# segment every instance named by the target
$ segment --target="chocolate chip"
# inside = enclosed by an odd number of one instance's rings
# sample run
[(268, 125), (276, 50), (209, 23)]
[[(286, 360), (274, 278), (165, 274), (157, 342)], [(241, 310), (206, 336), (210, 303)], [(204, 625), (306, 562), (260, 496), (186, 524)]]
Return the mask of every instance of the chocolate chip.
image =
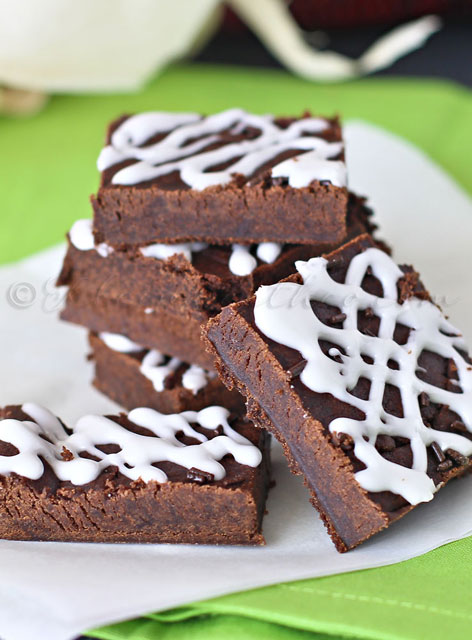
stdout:
[(290, 377), (290, 379), (292, 379), (300, 375), (307, 363), (307, 360), (302, 358), (302, 359), (298, 361), (294, 364), (289, 367), (287, 371)]
[(283, 177), (275, 177), (277, 178), (272, 178), (272, 184), (275, 186), (284, 186), (288, 185), (288, 179)]
[(364, 312), (366, 317), (369, 318), (374, 316), (374, 311), (371, 307), (367, 307)]
[(460, 386), (455, 379), (448, 379), (446, 383), (446, 388), (448, 391), (455, 392), (460, 392)]
[(438, 463), (437, 469), (439, 472), (443, 472), (447, 471), (452, 468), (452, 461), (449, 459), (447, 459), (445, 460), (439, 464)]
[(336, 324), (344, 322), (344, 321), (346, 318), (347, 317), (345, 313), (339, 313), (334, 315), (328, 320), (329, 324)]
[(329, 262), (329, 268), (335, 268), (344, 266), (345, 262), (345, 260), (344, 256), (340, 255), (335, 255), (337, 256), (332, 257)]
[(455, 360), (449, 359), (447, 365), (447, 375), (450, 377), (455, 377), (456, 372), (457, 374), (458, 369), (454, 361)]
[(451, 424), (451, 428), (461, 432), (466, 433), (468, 432), (468, 430), (466, 426), (462, 421), (458, 420), (456, 420)]
[(209, 483), (214, 481), (214, 475), (210, 473), (192, 467), (192, 468), (187, 471), (187, 479), (196, 482), (200, 484), (204, 484)]
[(421, 407), (420, 411), (423, 418), (423, 420), (427, 426), (431, 427), (434, 420), (437, 414), (437, 409), (433, 406), (435, 405), (430, 405), (426, 407)]
[(420, 406), (424, 407), (429, 406), (430, 402), (430, 400), (428, 394), (425, 392), (421, 392), (418, 397), (418, 398), (420, 405)]
[(466, 466), (469, 462), (468, 458), (459, 452), (453, 449), (447, 449), (445, 453), (456, 465), (461, 466)]
[(215, 437), (218, 436), (222, 435), (224, 434), (224, 430), (222, 426), (220, 425), (214, 429), (213, 432), (214, 434), (215, 432)]
[(439, 463), (443, 463), (446, 459), (446, 456), (437, 442), (432, 442), (431, 444), (431, 448), (433, 451)]
[(379, 452), (388, 452), (392, 451), (396, 448), (395, 441), (391, 436), (383, 434), (377, 435), (375, 446)]
[(339, 447), (345, 451), (352, 450), (354, 446), (354, 442), (351, 436), (348, 434), (340, 432), (341, 433), (336, 433), (332, 434), (332, 440), (334, 445)]

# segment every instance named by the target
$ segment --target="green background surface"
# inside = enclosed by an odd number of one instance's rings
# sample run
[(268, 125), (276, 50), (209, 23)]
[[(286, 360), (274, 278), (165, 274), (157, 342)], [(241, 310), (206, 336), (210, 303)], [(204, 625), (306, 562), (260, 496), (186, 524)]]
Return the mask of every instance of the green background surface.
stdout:
[[(195, 110), (210, 112), (238, 105), (261, 113), (296, 114), (307, 108), (321, 114), (341, 113), (344, 118), (360, 118), (383, 127), (412, 141), (443, 167), (465, 188), (472, 192), (471, 151), (472, 145), (472, 93), (448, 82), (413, 79), (368, 79), (340, 85), (318, 86), (281, 72), (207, 66), (178, 66), (169, 70), (135, 95), (55, 96), (41, 113), (31, 118), (0, 118), (2, 206), (0, 217), (0, 263), (14, 260), (61, 241), (74, 219), (91, 215), (87, 196), (97, 187), (98, 178), (95, 165), (107, 122), (121, 113), (142, 110)], [(93, 637), (114, 640), (218, 640), (225, 638), (236, 640), (296, 640), (332, 637), (368, 638), (377, 640), (467, 638), (471, 636), (472, 540), (467, 538), (418, 558), (389, 567), (280, 585), (234, 594), (89, 632)]]
[(319, 86), (278, 71), (247, 70), (234, 68), (185, 66), (173, 68), (158, 78), (138, 95), (55, 96), (41, 113), (32, 118), (0, 118), (0, 137), (1, 145), (0, 174), (2, 182), (0, 262), (11, 261), (60, 241), (74, 220), (92, 215), (87, 197), (97, 188), (98, 180), (95, 162), (103, 141), (106, 123), (121, 113), (155, 109), (215, 111), (237, 105), (258, 112), (274, 111), (280, 114), (297, 114), (308, 108), (322, 114), (342, 113), (344, 118), (361, 118), (389, 129), (415, 143), (457, 178), (461, 184), (472, 191), (472, 175), (469, 151), (472, 145), (472, 103), (469, 91), (449, 83), (414, 79), (368, 79), (341, 85)]

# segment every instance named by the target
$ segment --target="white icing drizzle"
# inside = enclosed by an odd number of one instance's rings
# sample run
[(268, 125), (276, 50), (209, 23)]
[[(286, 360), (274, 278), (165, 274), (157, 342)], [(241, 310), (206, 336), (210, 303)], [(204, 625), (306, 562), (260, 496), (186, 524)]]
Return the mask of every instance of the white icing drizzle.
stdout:
[[(219, 461), (229, 453), (240, 464), (257, 468), (262, 458), (260, 450), (244, 437), (233, 430), (228, 423), (229, 411), (222, 407), (212, 406), (197, 412), (189, 411), (178, 414), (165, 415), (148, 408), (136, 408), (127, 415), (130, 421), (151, 431), (156, 436), (144, 436), (133, 433), (104, 416), (88, 415), (79, 419), (71, 435), (67, 434), (59, 420), (47, 410), (32, 403), (26, 403), (22, 408), (33, 420), (6, 419), (0, 422), (1, 439), (17, 448), (20, 453), (12, 456), (0, 456), (0, 474), (6, 476), (14, 473), (33, 480), (40, 478), (44, 472), (43, 460), (48, 463), (60, 481), (68, 481), (75, 485), (83, 485), (95, 480), (104, 469), (115, 465), (123, 475), (133, 480), (166, 482), (168, 478), (164, 472), (151, 465), (164, 461), (172, 462), (188, 469), (193, 468), (212, 474), (217, 481), (225, 477), (225, 470)], [(219, 426), (223, 427), (223, 434), (209, 440), (193, 428), (191, 424), (199, 424), (203, 429), (213, 430)], [(106, 454), (96, 447), (104, 444), (116, 444), (122, 449), (117, 453)], [(199, 444), (185, 445), (175, 437), (180, 432), (195, 439)], [(65, 461), (61, 456), (64, 447), (73, 454), (73, 459)], [(98, 461), (79, 457), (80, 452), (87, 452), (96, 457)], [(42, 433), (52, 442), (43, 439)]]
[(70, 230), (69, 235), (70, 241), (73, 246), (79, 250), (86, 251), (95, 249), (101, 257), (106, 257), (113, 252), (113, 248), (106, 243), (102, 243), (95, 245), (93, 234), (93, 224), (91, 219), (80, 219), (75, 222)]
[(98, 334), (100, 339), (106, 344), (106, 346), (115, 351), (122, 353), (133, 353), (141, 351), (144, 349), (142, 346), (132, 341), (124, 335), (106, 332), (102, 332)]
[[(240, 276), (246, 276), (252, 273), (257, 266), (257, 259), (250, 253), (251, 246), (235, 244), (234, 243), (228, 265), (229, 270), (235, 275)], [(262, 261), (268, 263), (272, 263), (277, 259), (281, 252), (282, 248), (281, 244), (271, 242), (267, 242), (256, 245), (256, 256)]]
[(232, 247), (232, 252), (229, 259), (228, 268), (234, 275), (241, 276), (246, 276), (252, 273), (257, 265), (257, 260), (250, 252), (250, 247), (245, 245), (233, 244)]
[[(155, 390), (159, 392), (164, 391), (166, 378), (184, 363), (176, 357), (170, 358), (156, 350), (149, 350), (143, 358), (140, 368), (141, 373), (152, 382)], [(206, 386), (209, 380), (214, 378), (216, 373), (207, 371), (196, 365), (189, 365), (182, 377), (182, 386), (191, 391), (196, 395), (200, 390)], [(98, 337), (111, 349), (123, 353), (134, 353), (145, 350), (144, 347), (132, 341), (124, 335), (102, 332)]]
[[(159, 392), (164, 391), (166, 378), (182, 365), (182, 361), (175, 357), (169, 358), (157, 350), (150, 350), (144, 357), (140, 369), (141, 373), (152, 382), (155, 390)], [(190, 365), (186, 371), (182, 374), (182, 386), (186, 389), (190, 390), (195, 395), (203, 388), (207, 385), (208, 381), (216, 376), (213, 372), (209, 372), (196, 365)]]
[(152, 382), (155, 390), (159, 392), (163, 391), (165, 387), (165, 379), (172, 373), (181, 365), (181, 361), (177, 358), (173, 357), (168, 360), (164, 354), (156, 350), (149, 350), (143, 358), (140, 368), (141, 373)]
[(22, 405), (22, 410), (29, 416), (39, 425), (41, 425), (41, 429), (43, 434), (52, 440), (61, 438), (64, 433), (64, 429), (58, 418), (51, 413), (51, 412), (40, 405), (30, 402)]
[[(296, 266), (303, 279), (303, 284), (283, 283), (260, 288), (256, 294), (255, 323), (263, 334), (277, 342), (299, 351), (307, 363), (300, 376), (302, 382), (316, 393), (328, 393), (363, 412), (366, 419), (358, 420), (341, 417), (331, 421), (329, 431), (349, 434), (353, 439), (355, 456), (367, 466), (355, 475), (362, 488), (372, 492), (389, 491), (402, 496), (412, 505), (431, 500), (437, 488), (427, 473), (427, 447), (434, 441), (444, 450), (453, 449), (467, 456), (472, 455), (472, 442), (463, 436), (426, 427), (421, 416), (418, 396), (425, 392), (432, 402), (445, 405), (458, 414), (468, 430), (472, 432), (472, 369), (456, 349), (465, 349), (464, 340), (431, 302), (412, 297), (400, 305), (397, 301), (397, 281), (404, 275), (388, 255), (377, 249), (369, 248), (351, 261), (344, 284), (337, 283), (328, 275), (326, 259), (314, 258), (306, 262), (297, 262)], [(458, 381), (462, 394), (442, 389), (417, 378), (418, 359), (424, 349), (453, 360), (457, 367)], [(409, 438), (413, 456), (412, 468), (406, 468), (383, 458), (374, 446), (378, 434)], [(325, 325), (315, 315), (310, 305), (310, 300), (328, 301), (346, 315), (342, 329)], [(371, 308), (381, 321), (378, 337), (361, 334), (357, 327), (358, 310)], [(384, 410), (382, 403), (386, 383), (395, 386), (400, 391), (404, 418), (395, 417)], [(380, 298), (364, 291), (360, 286), (369, 266), (382, 285), (384, 297)], [(362, 400), (350, 394), (360, 377), (370, 380), (371, 386), (368, 400)], [(396, 323), (405, 325), (411, 329), (407, 343), (401, 346), (392, 339)], [(328, 358), (321, 350), (319, 340), (329, 341), (342, 347), (346, 355), (331, 347)], [(390, 369), (387, 363), (391, 358), (399, 364), (399, 370)], [(366, 364), (361, 355), (372, 357), (374, 364)], [(334, 356), (340, 356), (341, 362), (333, 361)]]
[(207, 371), (197, 365), (193, 364), (183, 373), (182, 382), (183, 387), (192, 391), (196, 395), (200, 390), (206, 386), (209, 380), (216, 377), (216, 373)]
[(345, 163), (340, 161), (327, 161), (316, 151), (312, 151), (299, 156), (292, 157), (275, 166), (272, 170), (272, 177), (283, 177), (288, 178), (289, 185), (294, 188), (308, 187), (313, 180), (313, 175), (316, 175), (316, 179), (320, 181), (329, 181), (333, 186), (340, 187), (345, 187), (347, 184), (347, 173)]
[(154, 244), (139, 248), (142, 255), (146, 257), (151, 257), (164, 260), (176, 254), (183, 254), (190, 263), (192, 259), (192, 253), (202, 251), (209, 246), (205, 243), (194, 242), (192, 243), (186, 243), (170, 245), (168, 244)]
[[(158, 112), (132, 116), (116, 129), (111, 138), (111, 144), (104, 148), (100, 154), (97, 162), (98, 170), (103, 171), (125, 160), (134, 159), (135, 163), (118, 171), (112, 178), (112, 184), (133, 185), (178, 171), (183, 182), (193, 189), (202, 190), (210, 186), (228, 184), (236, 173), (249, 177), (258, 168), (282, 152), (293, 149), (300, 149), (301, 154), (309, 150), (311, 161), (303, 163), (303, 181), (328, 180), (332, 177), (340, 178), (340, 171), (328, 169), (333, 160), (343, 149), (342, 143), (326, 141), (317, 135), (329, 126), (326, 120), (318, 118), (306, 118), (295, 121), (285, 129), (279, 128), (274, 121), (274, 116), (250, 114), (240, 109), (232, 109), (200, 119), (196, 114), (174, 114)], [(211, 151), (202, 151), (206, 147), (219, 140), (220, 131), (228, 129), (235, 134), (241, 133), (247, 126), (259, 129), (261, 134), (254, 139), (227, 144)], [(139, 146), (157, 134), (171, 131), (162, 140), (147, 146)], [(211, 167), (234, 160), (225, 170), (209, 171)], [(299, 181), (297, 169), (290, 165), (290, 179), (295, 183)], [(273, 168), (272, 175), (277, 176), (283, 162)]]
[(282, 245), (278, 243), (270, 242), (264, 242), (257, 245), (256, 254), (259, 259), (264, 262), (270, 264), (274, 262), (278, 258), (280, 254), (282, 249)]
[[(145, 257), (150, 257), (164, 260), (176, 254), (183, 254), (188, 261), (192, 262), (192, 253), (202, 251), (208, 248), (208, 244), (195, 242), (193, 243), (187, 243), (170, 245), (166, 244), (154, 244), (139, 248), (141, 253)], [(229, 269), (234, 275), (243, 276), (248, 276), (257, 266), (257, 260), (250, 252), (252, 246), (233, 244), (232, 249), (228, 264)], [(277, 243), (269, 242), (256, 245), (256, 255), (262, 261), (268, 263), (274, 262), (280, 254), (282, 249), (282, 245)]]

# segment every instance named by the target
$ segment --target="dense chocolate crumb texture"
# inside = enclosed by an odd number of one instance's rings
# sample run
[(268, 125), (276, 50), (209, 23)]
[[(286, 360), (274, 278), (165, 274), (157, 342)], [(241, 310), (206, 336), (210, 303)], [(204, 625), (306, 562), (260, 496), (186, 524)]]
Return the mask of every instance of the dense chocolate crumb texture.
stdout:
[[(420, 503), (430, 501), (439, 488), (470, 465), (472, 450), (472, 368), (462, 336), (432, 301), (411, 267), (398, 267), (386, 253), (373, 246), (372, 240), (365, 235), (327, 256), (296, 263), (298, 275), (274, 285), (261, 287), (252, 302), (234, 305), (210, 323), (209, 338), (221, 356), (220, 368), (226, 376), (239, 378), (240, 387), (248, 397), (253, 416), (268, 414), (275, 433), (284, 443), (295, 468), (303, 473), (313, 494), (313, 500), (341, 552), (356, 545)], [(332, 456), (329, 473), (345, 477), (343, 482), (333, 481), (331, 487), (324, 488), (316, 480), (308, 458), (298, 451), (300, 432), (294, 437), (287, 419), (282, 416), (252, 377), (233, 366), (235, 361), (217, 337), (218, 326), (231, 325), (239, 306), (240, 312), (265, 341), (258, 348), (272, 354), (285, 369), (275, 393), (297, 396), (304, 408), (305, 436), (311, 441), (313, 463), (320, 456)], [(345, 475), (346, 465), (365, 495), (359, 494), (359, 504), (347, 503), (354, 497)], [(318, 444), (327, 438), (331, 441), (332, 453)], [(323, 429), (308, 425), (310, 417), (320, 421)]]
[[(261, 509), (253, 500), (258, 496), (264, 502), (266, 478), (259, 477), (261, 464), (267, 468), (267, 452), (250, 423), (231, 419), (229, 410), (219, 406), (210, 406), (201, 410), (165, 415), (149, 408), (136, 408), (127, 415), (113, 416), (86, 415), (79, 419), (73, 430), (66, 429), (62, 422), (41, 405), (26, 403), (21, 406), (10, 406), (0, 411), (0, 489), (6, 502), (29, 492), (37, 493), (43, 507), (32, 507), (31, 524), (37, 518), (38, 532), (29, 535), (28, 516), (14, 517), (21, 509), (0, 510), (0, 535), (14, 539), (63, 539), (123, 541), (128, 539), (150, 541), (203, 542), (225, 542), (225, 523), (221, 522), (221, 539), (202, 532), (201, 539), (190, 532), (195, 523), (188, 522), (189, 535), (182, 534), (183, 519), (193, 514), (185, 514), (181, 501), (190, 495), (185, 487), (192, 483), (216, 489), (215, 500), (226, 486), (231, 488), (231, 475), (238, 476), (236, 484), (246, 488), (249, 499), (246, 506), (255, 522)], [(107, 522), (107, 507), (102, 510), (97, 521), (94, 502), (97, 493), (104, 497), (129, 501), (130, 495), (135, 505), (128, 515), (135, 518), (131, 528), (129, 522), (109, 524), (116, 516), (116, 504), (109, 505), (111, 521)], [(149, 532), (149, 520), (139, 531), (139, 498), (148, 509), (147, 498), (154, 497), (165, 501), (155, 505), (158, 512), (162, 508), (163, 526), (167, 530), (176, 510), (181, 509), (180, 521), (178, 512), (174, 533), (159, 528), (159, 512)], [(86, 509), (92, 510), (85, 519), (87, 525), (82, 532), (70, 525), (70, 530), (63, 530), (52, 516), (55, 508), (65, 517), (73, 511), (75, 499), (79, 510), (78, 523), (84, 518), (79, 511), (85, 494)], [(251, 543), (250, 539), (243, 539), (248, 532), (233, 530), (228, 536), (228, 542)], [(168, 484), (172, 493), (155, 492), (156, 487)], [(253, 533), (255, 542), (263, 541), (257, 530), (257, 522)], [(51, 520), (42, 516), (51, 513)]]
[(111, 124), (105, 148), (100, 153), (97, 164), (102, 176), (99, 192), (93, 202), (95, 213), (95, 232), (100, 243), (106, 241), (113, 246), (158, 242), (202, 241), (226, 244), (233, 242), (247, 243), (284, 240), (289, 242), (338, 241), (343, 238), (347, 197), (343, 142), (338, 121), (305, 115), (300, 118), (277, 118), (271, 115), (254, 115), (239, 109), (231, 109), (206, 117), (193, 113), (148, 112), (122, 118)]

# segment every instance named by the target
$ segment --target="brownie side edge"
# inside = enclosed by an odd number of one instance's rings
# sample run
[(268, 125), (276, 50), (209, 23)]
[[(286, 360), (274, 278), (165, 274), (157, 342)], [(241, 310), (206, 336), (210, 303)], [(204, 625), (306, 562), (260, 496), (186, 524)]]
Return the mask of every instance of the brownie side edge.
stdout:
[[(161, 483), (154, 482), (133, 481), (121, 475), (116, 467), (110, 466), (100, 472), (96, 479), (83, 486), (59, 480), (50, 466), (44, 462), (44, 471), (40, 478), (33, 480), (16, 474), (0, 475), (0, 538), (14, 540), (47, 540), (89, 542), (121, 542), (255, 545), (266, 543), (260, 531), (270, 479), (270, 436), (253, 428), (250, 423), (242, 421), (241, 427), (263, 454), (261, 464), (255, 468), (239, 465), (231, 458), (224, 463), (228, 474), (222, 481), (207, 484), (178, 480)], [(30, 418), (19, 406), (8, 406), (0, 410), (0, 422), (7, 418), (25, 420)], [(8, 443), (0, 441), (2, 452)], [(109, 416), (117, 421), (124, 416)]]
[(201, 321), (189, 315), (185, 316), (172, 310), (154, 309), (151, 313), (147, 313), (145, 308), (135, 305), (130, 305), (120, 300), (115, 300), (93, 295), (75, 288), (68, 292), (65, 309), (60, 314), (61, 319), (83, 326), (96, 333), (107, 332), (122, 334), (146, 348), (155, 349), (178, 358), (185, 362), (197, 364), (205, 369), (214, 370), (214, 364), (211, 355), (206, 352), (200, 337), (201, 329)]
[[(287, 383), (287, 373), (273, 355), (268, 351), (266, 343), (252, 328), (237, 309), (250, 303), (243, 302), (226, 307), (221, 314), (207, 323), (206, 334), (210, 348), (216, 358), (216, 365), (223, 381), (230, 388), (236, 387), (247, 399), (256, 401), (268, 419), (266, 425), (283, 445), (285, 450), (290, 450), (289, 460), (293, 471), (302, 470), (307, 486), (316, 497), (315, 507), (319, 510), (331, 536), (339, 551), (345, 551), (354, 547), (389, 525), (389, 518), (368, 496), (366, 491), (355, 480), (350, 463), (329, 441), (323, 431), (323, 426), (317, 420), (306, 415), (306, 411), (297, 395), (286, 391)], [(290, 427), (283, 432), (278, 425), (282, 421)], [(256, 412), (252, 409), (251, 414), (261, 426)], [(346, 504), (356, 505), (354, 509), (346, 509)]]
[(317, 183), (313, 186), (296, 189), (276, 186), (264, 189), (262, 185), (238, 187), (210, 187), (200, 192), (192, 190), (180, 191), (165, 191), (153, 186), (146, 188), (116, 186), (100, 188), (96, 197), (91, 198), (94, 214), (94, 230), (96, 243), (105, 242), (115, 247), (134, 246), (155, 242), (172, 243), (198, 241), (216, 244), (275, 242), (298, 244), (333, 243), (342, 241), (346, 234), (347, 189)]

